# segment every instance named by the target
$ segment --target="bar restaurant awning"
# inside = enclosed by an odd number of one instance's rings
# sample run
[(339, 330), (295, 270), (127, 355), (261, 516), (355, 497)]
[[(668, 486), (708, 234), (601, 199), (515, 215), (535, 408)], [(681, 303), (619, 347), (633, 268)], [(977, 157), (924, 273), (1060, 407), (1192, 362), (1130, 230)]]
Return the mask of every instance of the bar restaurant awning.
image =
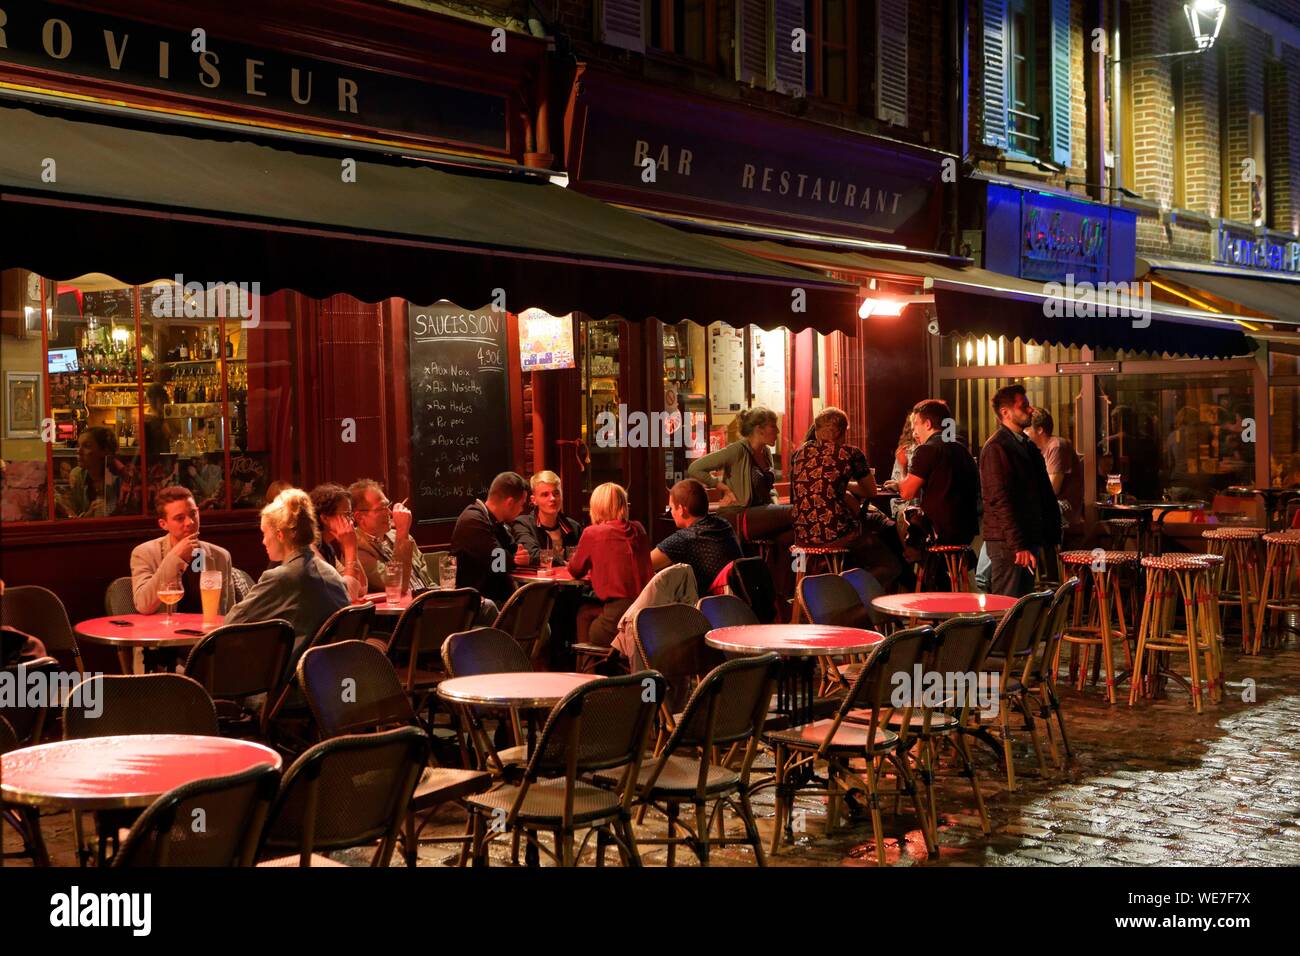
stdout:
[[(1230, 317), (1151, 301), (1150, 323), (1144, 316), (1135, 319), (1108, 306), (1102, 299), (1092, 304), (1075, 296), (1072, 303), (1067, 289), (1049, 289), (1047, 285), (972, 267), (963, 268), (934, 261), (905, 260), (856, 252), (806, 248), (784, 243), (726, 238), (727, 244), (754, 255), (835, 272), (865, 274), (910, 286), (924, 294), (932, 294), (941, 332), (1014, 337), (1040, 342), (1210, 357), (1225, 357), (1251, 353), (1254, 347), (1240, 327)], [(1095, 314), (1087, 315), (1089, 304)]]
[[(1211, 267), (1187, 269), (1188, 263), (1169, 263), (1153, 260), (1139, 261), (1150, 269), (1142, 278), (1170, 283), (1202, 301), (1212, 299), (1219, 300), (1229, 309), (1239, 306), (1267, 321), (1300, 328), (1300, 275), (1290, 278), (1276, 274), (1252, 275), (1243, 270)], [(1207, 304), (1218, 309), (1219, 303), (1211, 301)], [(1176, 288), (1175, 294), (1187, 296)]]
[(65, 118), (61, 115), (3, 106), (0, 116), (0, 268), (24, 268), (57, 280), (97, 271), (136, 285), (177, 274), (199, 282), (260, 282), (263, 294), (289, 288), (316, 298), (345, 293), (370, 302), (393, 296), (424, 304), (447, 298), (468, 309), (488, 305), (503, 288), (507, 310), (539, 307), (549, 312), (710, 323), (720, 318), (774, 328), (855, 331), (856, 288), (803, 269), (746, 255), (719, 242), (634, 216), (526, 173), (510, 175), (357, 158), (354, 177), (345, 176), (346, 151), (334, 156), (291, 151), (248, 142), (185, 136)]

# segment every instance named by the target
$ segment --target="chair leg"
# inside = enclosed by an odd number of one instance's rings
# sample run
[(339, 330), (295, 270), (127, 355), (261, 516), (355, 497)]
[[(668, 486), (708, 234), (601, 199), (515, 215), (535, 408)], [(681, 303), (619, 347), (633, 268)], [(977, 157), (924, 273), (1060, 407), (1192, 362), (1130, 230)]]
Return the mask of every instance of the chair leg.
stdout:
[(968, 776), (971, 782), (977, 808), (980, 817), (982, 833), (986, 836), (991, 833), (989, 818), (980, 787), (976, 770), (970, 755), (965, 737), (959, 730), (952, 735), (952, 740), (963, 768), (963, 773)]
[(1008, 701), (1004, 699), (999, 710), (999, 718), (1001, 726), (1003, 750), (1007, 776), (1008, 792), (1015, 792), (1014, 766), (1007, 706)]
[(701, 866), (705, 867), (709, 865), (710, 835), (709, 836), (710, 825), (708, 817), (708, 803), (698, 800), (695, 804), (696, 826), (696, 832), (695, 851)]
[(878, 866), (886, 866), (886, 858), (883, 831), (883, 824), (879, 805), (877, 759), (869, 756), (867, 760), (866, 778), (874, 838), (876, 843)]
[(775, 769), (774, 828), (770, 853), (775, 856), (779, 851), (784, 819), (793, 808), (785, 806), (788, 799), (784, 793), (788, 753), (783, 745), (778, 744), (775, 751)]
[(472, 810), (470, 814), (471, 819), (470, 823), (473, 845), (471, 858), (473, 867), (486, 867), (488, 863), (486, 847), (487, 837), (485, 816), (481, 813)]
[[(674, 840), (677, 836), (677, 820), (680, 806), (674, 801), (669, 801), (666, 808), (666, 814), (668, 819), (667, 832), (669, 840)], [(671, 868), (675, 865), (677, 843), (670, 842), (667, 847), (667, 866)]]
[(630, 818), (626, 817), (620, 817), (616, 825), (623, 841), (626, 845), (626, 865), (638, 868), (643, 867)]
[(740, 808), (745, 827), (747, 841), (754, 851), (756, 862), (759, 867), (767, 867), (767, 862), (761, 838), (753, 813), (748, 793), (743, 789), (739, 796)]
[(912, 800), (921, 826), (923, 838), (926, 845), (928, 855), (932, 857), (938, 854), (937, 843), (931, 833), (929, 824), (930, 816), (930, 810), (922, 803), (920, 791), (907, 765), (907, 755), (899, 751), (895, 751), (890, 754), (890, 759), (894, 764), (897, 770), (900, 784), (906, 784), (906, 789)]

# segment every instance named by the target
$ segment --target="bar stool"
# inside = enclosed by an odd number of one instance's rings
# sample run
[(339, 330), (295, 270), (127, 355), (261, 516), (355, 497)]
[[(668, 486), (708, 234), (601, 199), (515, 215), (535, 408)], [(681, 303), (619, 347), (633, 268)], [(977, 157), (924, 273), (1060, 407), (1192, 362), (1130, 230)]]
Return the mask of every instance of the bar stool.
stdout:
[(1114, 518), (1104, 519), (1100, 522), (1107, 533), (1112, 550), (1116, 552), (1124, 551), (1127, 544), (1131, 541), (1133, 551), (1140, 552), (1140, 521), (1135, 518)]
[(1300, 529), (1264, 534), (1262, 538), (1268, 548), (1256, 619), (1253, 653), (1259, 655), (1267, 631), (1272, 632), (1279, 629), (1270, 626), (1280, 613), (1300, 613)]
[[(1209, 554), (1222, 556), (1225, 560), (1222, 578), (1223, 591), (1218, 592), (1218, 599), (1239, 605), (1240, 611), (1243, 651), (1250, 652), (1252, 603), (1258, 601), (1260, 592), (1259, 541), (1265, 529), (1254, 527), (1224, 527), (1204, 530), (1201, 536), (1208, 541)], [(1221, 627), (1227, 631), (1226, 616)]]
[[(1107, 700), (1114, 704), (1116, 673), (1113, 657), (1113, 642), (1117, 638), (1121, 641), (1129, 670), (1133, 666), (1129, 647), (1119, 569), (1136, 564), (1140, 556), (1134, 551), (1105, 551), (1098, 549), (1093, 551), (1076, 550), (1059, 553), (1059, 558), (1069, 574), (1078, 575), (1081, 589), (1085, 580), (1091, 579), (1091, 597), (1085, 617), (1082, 598), (1075, 601), (1073, 619), (1062, 634), (1061, 641), (1072, 645), (1070, 670), (1072, 680), (1077, 676), (1076, 687), (1081, 693), (1084, 689), (1092, 647), (1097, 646), (1101, 651), (1101, 662), (1105, 670)], [(1075, 660), (1075, 648), (1083, 649), (1079, 661)]]
[(1221, 701), (1224, 688), (1223, 643), (1225, 630), (1223, 623), (1220, 602), (1227, 560), (1223, 555), (1209, 553), (1190, 556), (1208, 567), (1208, 572), (1199, 582), (1196, 601), (1197, 612), (1201, 619), (1201, 627), (1210, 657), (1207, 672), (1210, 676), (1209, 685), (1211, 700), (1217, 703)]
[[(1147, 654), (1182, 651), (1188, 654), (1189, 673), (1188, 686), (1196, 713), (1202, 712), (1200, 655), (1204, 653), (1208, 687), (1212, 695), (1219, 679), (1213, 643), (1217, 629), (1207, 623), (1207, 610), (1198, 611), (1198, 601), (1209, 594), (1212, 566), (1204, 555), (1165, 555), (1141, 557), (1141, 566), (1146, 569), (1146, 588), (1137, 646), (1134, 653), (1129, 702), (1132, 707), (1142, 691), (1144, 675), (1155, 686), (1162, 673), (1183, 682), (1178, 675), (1162, 669), (1157, 660), (1152, 666), (1154, 673), (1144, 674)], [(1181, 632), (1174, 629), (1177, 606), (1182, 603), (1185, 628)]]
[(790, 547), (790, 554), (796, 556), (802, 555), (806, 559), (800, 562), (796, 571), (795, 588), (795, 595), (790, 624), (800, 623), (803, 613), (802, 605), (798, 596), (800, 592), (800, 584), (807, 573), (820, 573), (808, 567), (810, 563), (822, 562), (822, 573), (840, 574), (843, 569), (844, 561), (849, 552), (847, 547), (820, 545), (803, 545), (796, 543)]
[(925, 559), (922, 564), (922, 572), (918, 577), (916, 591), (935, 590), (926, 586), (926, 576), (933, 562), (943, 561), (947, 573), (948, 591), (971, 591), (969, 576), (971, 548), (963, 545), (948, 545), (936, 544), (927, 547)]

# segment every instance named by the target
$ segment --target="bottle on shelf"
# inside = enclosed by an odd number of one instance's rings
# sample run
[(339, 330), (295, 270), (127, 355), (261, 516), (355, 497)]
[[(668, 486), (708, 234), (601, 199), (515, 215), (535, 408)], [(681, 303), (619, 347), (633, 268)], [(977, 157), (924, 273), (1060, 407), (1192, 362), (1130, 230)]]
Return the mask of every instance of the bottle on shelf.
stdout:
[(180, 342), (178, 348), (178, 361), (187, 361), (189, 358), (189, 351), (188, 349), (186, 333), (182, 330), (180, 337)]

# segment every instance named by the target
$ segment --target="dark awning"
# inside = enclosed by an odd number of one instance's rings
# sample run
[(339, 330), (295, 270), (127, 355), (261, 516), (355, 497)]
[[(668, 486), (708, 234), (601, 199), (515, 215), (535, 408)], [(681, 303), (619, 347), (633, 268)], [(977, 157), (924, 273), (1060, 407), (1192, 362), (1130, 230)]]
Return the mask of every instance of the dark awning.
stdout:
[(1153, 264), (1148, 276), (1154, 280), (1164, 279), (1190, 290), (1206, 293), (1218, 299), (1244, 307), (1247, 311), (1258, 314), (1267, 320), (1300, 327), (1300, 276), (1293, 278), (1231, 274), (1219, 271), (1206, 271), (1170, 268)]
[(509, 311), (538, 306), (552, 313), (696, 321), (854, 332), (857, 290), (806, 270), (755, 258), (711, 240), (643, 219), (535, 177), (356, 159), (355, 182), (344, 182), (342, 157), (286, 151), (249, 142), (196, 138), (0, 107), (0, 268), (24, 268), (58, 280), (98, 271), (136, 285), (179, 273), (192, 282), (260, 282), (263, 294), (289, 288), (317, 298), (345, 292), (368, 302), (395, 296), (424, 304), (445, 298), (470, 309), (490, 304), (502, 288)]
[(1212, 357), (1250, 354), (1255, 347), (1231, 317), (1150, 301), (1150, 315), (1135, 318), (1123, 311), (1132, 301), (1115, 308), (1103, 295), (1092, 302), (1057, 284), (1034, 282), (978, 268), (965, 268), (937, 262), (797, 246), (792, 244), (726, 238), (727, 244), (755, 255), (836, 272), (876, 277), (892, 282), (913, 285), (919, 294), (932, 295), (941, 332), (983, 335), (1002, 335), (1027, 341)]

